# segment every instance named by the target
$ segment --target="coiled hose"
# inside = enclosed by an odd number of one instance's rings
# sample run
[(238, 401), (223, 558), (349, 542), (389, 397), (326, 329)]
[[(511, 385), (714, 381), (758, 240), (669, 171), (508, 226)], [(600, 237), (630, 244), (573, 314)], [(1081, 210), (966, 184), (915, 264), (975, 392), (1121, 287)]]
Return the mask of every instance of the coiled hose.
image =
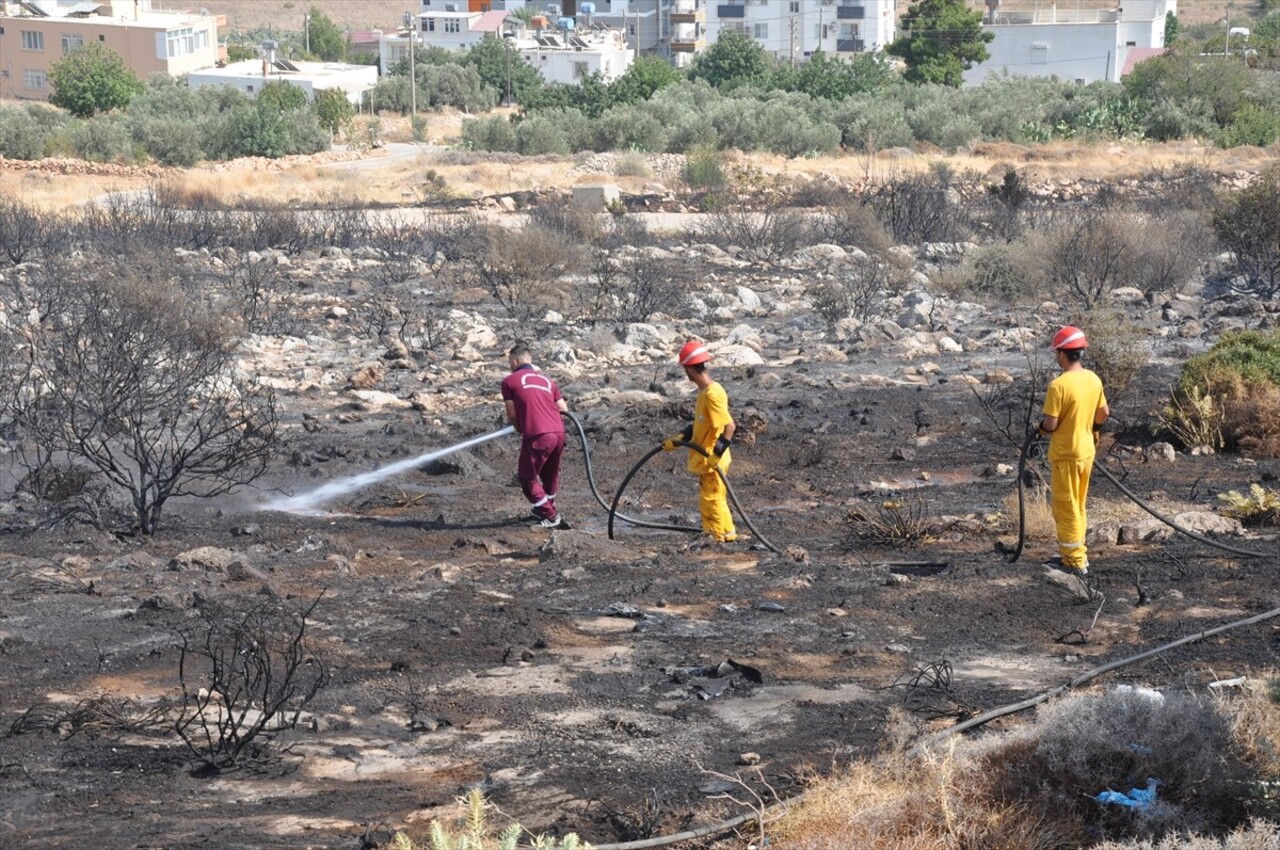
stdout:
[[(664, 450), (661, 443), (643, 456), (626, 475), (617, 490), (611, 505), (607, 506), (609, 512), (608, 523), (608, 537), (614, 539), (614, 519), (616, 515), (629, 523), (649, 527), (698, 532), (702, 529), (680, 526), (662, 525), (639, 522), (617, 513), (617, 507), (628, 484), (644, 465), (656, 455)], [(781, 550), (773, 544), (755, 527), (737, 499), (732, 487), (724, 474), (717, 467), (716, 472), (725, 486), (728, 497), (739, 517), (760, 543), (775, 554), (781, 554)], [(674, 440), (675, 444), (693, 450), (705, 457), (710, 457), (709, 453), (701, 446), (686, 440)], [(595, 489), (592, 483), (593, 493)]]
[[(695, 533), (701, 532), (700, 528), (679, 525), (650, 522), (633, 518), (616, 512), (617, 498), (612, 508), (600, 494), (594, 476), (594, 471), (584, 427), (578, 418), (570, 411), (563, 414), (571, 420), (576, 428), (580, 441), (583, 454), (588, 484), (591, 492), (600, 507), (609, 512), (609, 538), (613, 537), (613, 519), (615, 515), (627, 523), (640, 527)], [(625, 488), (626, 479), (622, 484)]]
[[(1269, 557), (1268, 554), (1219, 542), (1180, 526), (1176, 521), (1161, 514), (1123, 484), (1095, 458), (1094, 468), (1128, 498), (1153, 517), (1179, 533), (1208, 546), (1244, 557)], [(1039, 437), (1038, 432), (1031, 432), (1024, 443), (1020, 455), (1018, 470), (1018, 541), (1008, 563), (1014, 563), (1020, 558), (1025, 544), (1025, 473), (1030, 450)]]

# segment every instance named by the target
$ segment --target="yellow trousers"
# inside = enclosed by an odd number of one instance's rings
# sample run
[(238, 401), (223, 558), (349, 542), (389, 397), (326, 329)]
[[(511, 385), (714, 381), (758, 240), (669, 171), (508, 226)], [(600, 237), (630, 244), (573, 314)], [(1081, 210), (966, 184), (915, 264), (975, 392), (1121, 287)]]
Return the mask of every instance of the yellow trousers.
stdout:
[(1062, 563), (1064, 567), (1079, 568), (1088, 563), (1085, 541), (1087, 526), (1086, 502), (1092, 469), (1093, 457), (1086, 460), (1055, 461), (1051, 465), (1051, 505)]
[[(700, 509), (703, 531), (723, 542), (735, 540), (737, 536), (727, 500), (727, 489), (715, 471), (699, 474), (700, 492)], [(726, 471), (729, 463), (721, 462), (721, 471)]]

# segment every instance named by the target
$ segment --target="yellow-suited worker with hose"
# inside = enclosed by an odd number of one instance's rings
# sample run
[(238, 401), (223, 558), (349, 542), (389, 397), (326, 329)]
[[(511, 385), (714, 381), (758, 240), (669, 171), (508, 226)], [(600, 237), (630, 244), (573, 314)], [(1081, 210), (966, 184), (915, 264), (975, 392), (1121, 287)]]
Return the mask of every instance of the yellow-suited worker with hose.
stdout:
[(1050, 350), (1055, 353), (1061, 374), (1049, 383), (1042, 411), (1044, 417), (1038, 429), (1041, 435), (1050, 435), (1048, 458), (1051, 468), (1052, 510), (1058, 541), (1059, 554), (1044, 565), (1079, 575), (1087, 574), (1089, 565), (1085, 540), (1087, 528), (1086, 501), (1100, 428), (1110, 414), (1101, 380), (1094, 372), (1084, 367), (1082, 357), (1088, 343), (1084, 332), (1077, 327), (1065, 326), (1054, 336)]
[(700, 509), (703, 533), (718, 542), (732, 542), (738, 538), (729, 508), (726, 487), (717, 472), (726, 473), (731, 463), (730, 447), (736, 426), (729, 412), (728, 396), (722, 385), (712, 379), (707, 367), (712, 356), (704, 344), (696, 340), (690, 340), (679, 350), (678, 361), (688, 379), (698, 387), (694, 422), (681, 433), (664, 441), (663, 448), (668, 451), (676, 449), (676, 440), (684, 440), (702, 447), (707, 453), (706, 457), (690, 449), (687, 470), (699, 476), (700, 494)]

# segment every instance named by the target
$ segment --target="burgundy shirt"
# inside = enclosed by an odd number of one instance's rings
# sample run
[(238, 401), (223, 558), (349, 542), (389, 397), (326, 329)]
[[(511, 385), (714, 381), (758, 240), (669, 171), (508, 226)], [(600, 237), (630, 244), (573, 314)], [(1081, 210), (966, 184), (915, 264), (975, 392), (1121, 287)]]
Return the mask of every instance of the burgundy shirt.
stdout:
[(562, 396), (556, 382), (529, 364), (524, 364), (509, 374), (501, 383), (502, 400), (514, 402), (517, 428), (522, 436), (529, 437), (547, 433), (563, 433), (564, 427), (557, 405)]

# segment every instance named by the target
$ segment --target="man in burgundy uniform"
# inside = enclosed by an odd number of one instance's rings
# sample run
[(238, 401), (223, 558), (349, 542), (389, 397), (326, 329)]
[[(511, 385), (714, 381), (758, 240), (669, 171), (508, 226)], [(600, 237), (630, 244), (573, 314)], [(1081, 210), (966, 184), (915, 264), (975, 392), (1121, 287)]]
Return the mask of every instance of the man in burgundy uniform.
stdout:
[(561, 413), (568, 410), (556, 382), (533, 366), (529, 347), (518, 343), (509, 352), (510, 373), (503, 381), (501, 387), (508, 422), (522, 435), (522, 446), (517, 469), (517, 477), (524, 493), (532, 506), (531, 512), (544, 528), (556, 528), (561, 522), (555, 501), (558, 486), (560, 465), (566, 438)]

